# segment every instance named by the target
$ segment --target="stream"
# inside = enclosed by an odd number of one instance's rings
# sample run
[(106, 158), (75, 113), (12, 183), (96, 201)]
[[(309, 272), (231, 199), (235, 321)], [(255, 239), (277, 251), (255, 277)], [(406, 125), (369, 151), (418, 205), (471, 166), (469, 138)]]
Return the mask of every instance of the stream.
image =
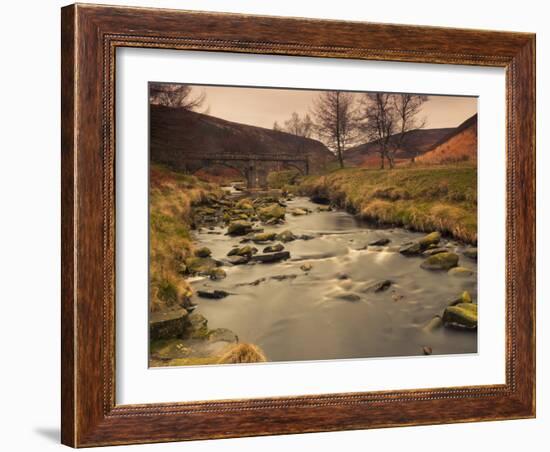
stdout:
[[(209, 328), (228, 328), (237, 334), (240, 342), (248, 342), (260, 346), (270, 361), (317, 360), (422, 355), (424, 347), (431, 347), (434, 354), (476, 353), (477, 349), (477, 332), (459, 331), (442, 327), (430, 333), (422, 329), (436, 315), (441, 315), (448, 304), (466, 290), (477, 300), (477, 275), (465, 278), (453, 277), (444, 272), (434, 272), (419, 268), (424, 258), (403, 256), (397, 250), (399, 245), (426, 235), (399, 228), (373, 228), (345, 211), (316, 212), (318, 205), (305, 198), (297, 197), (287, 203), (289, 209), (300, 207), (309, 208), (313, 213), (301, 216), (286, 215), (286, 224), (265, 227), (265, 232), (291, 230), (295, 235), (306, 234), (314, 237), (309, 240), (297, 240), (283, 244), (292, 257), (280, 263), (225, 266), (227, 278), (218, 282), (199, 277), (189, 279), (195, 290), (224, 290), (232, 294), (219, 301), (193, 297), (193, 302), (198, 304), (196, 311), (208, 319)], [(195, 234), (195, 245), (211, 248), (213, 258), (223, 259), (240, 238), (227, 236), (223, 227), (212, 230), (203, 229)], [(441, 243), (450, 245), (460, 256), (459, 265), (476, 271), (476, 262), (462, 255), (464, 245), (443, 239)], [(383, 280), (392, 280), (392, 285), (388, 289), (377, 293), (373, 291), (364, 292), (365, 287)], [(385, 247), (366, 246), (370, 241), (389, 238), (391, 242)], [(360, 295), (359, 301), (348, 301), (337, 297), (343, 293)], [(310, 271), (303, 271), (300, 267), (308, 262), (312, 267)], [(267, 245), (255, 244), (260, 251)], [(256, 285), (248, 284), (257, 280), (263, 280)]]

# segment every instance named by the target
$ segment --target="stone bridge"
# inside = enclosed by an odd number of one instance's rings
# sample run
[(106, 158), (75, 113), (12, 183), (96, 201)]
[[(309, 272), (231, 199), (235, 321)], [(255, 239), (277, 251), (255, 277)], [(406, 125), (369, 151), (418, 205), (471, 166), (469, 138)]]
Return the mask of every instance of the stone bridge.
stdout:
[(269, 172), (290, 167), (296, 168), (303, 175), (309, 174), (309, 165), (308, 156), (300, 157), (290, 154), (245, 154), (221, 153), (219, 154), (206, 154), (200, 157), (186, 158), (186, 160), (192, 161), (193, 172), (213, 166), (220, 165), (235, 169), (247, 180), (247, 188), (267, 187), (267, 176)]

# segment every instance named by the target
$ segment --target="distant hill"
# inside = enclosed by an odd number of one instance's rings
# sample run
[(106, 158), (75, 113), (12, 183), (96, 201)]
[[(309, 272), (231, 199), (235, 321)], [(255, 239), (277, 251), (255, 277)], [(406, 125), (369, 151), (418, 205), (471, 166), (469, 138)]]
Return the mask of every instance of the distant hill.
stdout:
[[(421, 155), (443, 139), (455, 130), (455, 128), (438, 128), (436, 129), (420, 129), (407, 132), (404, 137), (404, 150), (400, 151), (396, 154), (396, 159), (409, 159)], [(346, 163), (356, 166), (370, 166), (371, 162), (378, 166), (380, 145), (378, 140), (348, 149), (344, 154)], [(390, 138), (395, 141), (399, 135), (395, 135)]]
[[(150, 105), (150, 157), (153, 162), (165, 164), (175, 169), (193, 171), (200, 169), (199, 157), (225, 154), (254, 155), (294, 154), (298, 156), (309, 156), (310, 172), (320, 171), (327, 164), (334, 161), (335, 157), (324, 144), (316, 140), (300, 137), (283, 132), (232, 122), (204, 114), (160, 105)], [(271, 169), (281, 169), (281, 165), (273, 164)]]
[(477, 124), (478, 116), (475, 114), (460, 125), (450, 133), (439, 141), (423, 155), (417, 158), (417, 162), (430, 163), (451, 163), (463, 161), (477, 161)]

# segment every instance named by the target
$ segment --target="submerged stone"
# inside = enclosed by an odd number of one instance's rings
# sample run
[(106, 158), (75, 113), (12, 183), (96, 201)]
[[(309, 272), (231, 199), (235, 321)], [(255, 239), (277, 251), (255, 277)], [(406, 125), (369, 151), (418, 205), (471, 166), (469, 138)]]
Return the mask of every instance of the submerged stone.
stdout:
[(382, 238), (375, 240), (368, 243), (369, 246), (384, 246), (390, 243), (391, 240), (387, 238)]
[(198, 292), (197, 290), (197, 295), (202, 298), (211, 299), (221, 299), (231, 295), (230, 293), (223, 290), (205, 291), (207, 290), (199, 290)]
[(392, 280), (383, 280), (370, 285), (363, 290), (363, 292), (372, 292), (377, 293), (385, 291), (390, 288), (392, 284)]
[(474, 275), (474, 271), (464, 267), (454, 267), (449, 270), (448, 273), (451, 276), (457, 277), (464, 278), (470, 277)]
[(336, 295), (333, 297), (336, 299), (347, 301), (354, 302), (360, 301), (361, 297), (358, 295), (354, 293), (344, 293)]

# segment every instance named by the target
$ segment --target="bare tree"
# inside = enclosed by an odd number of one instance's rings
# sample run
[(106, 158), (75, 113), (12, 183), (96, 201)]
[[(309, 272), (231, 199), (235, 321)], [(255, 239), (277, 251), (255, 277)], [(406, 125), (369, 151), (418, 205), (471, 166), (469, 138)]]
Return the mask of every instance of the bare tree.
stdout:
[(355, 120), (355, 106), (354, 95), (350, 93), (338, 91), (323, 91), (314, 102), (312, 111), (315, 118), (315, 128), (320, 137), (336, 154), (341, 168), (344, 168), (344, 153), (348, 146), (354, 141), (357, 136), (357, 124)]
[(305, 114), (302, 119), (298, 113), (293, 112), (290, 118), (284, 122), (284, 126), (282, 130), (288, 133), (298, 136), (309, 138), (312, 136), (314, 130), (314, 126), (313, 122), (308, 114)]
[(194, 88), (188, 85), (164, 83), (155, 83), (150, 85), (149, 93), (150, 103), (153, 105), (161, 105), (189, 110), (197, 110), (203, 105), (206, 97), (204, 93), (195, 94)]
[(395, 131), (396, 119), (394, 105), (392, 101), (392, 95), (387, 93), (364, 93), (360, 100), (361, 127), (369, 141), (377, 141), (381, 161), (380, 168), (385, 169), (385, 159), (388, 159), (388, 163), (392, 168), (392, 162), (389, 157), (390, 140)]
[(407, 133), (425, 126), (425, 120), (419, 120), (418, 116), (421, 110), (423, 103), (427, 101), (428, 97), (423, 95), (378, 93), (365, 93), (360, 100), (360, 112), (362, 128), (369, 140), (377, 142), (381, 161), (381, 169), (385, 168), (385, 160), (387, 160), (390, 168), (395, 168), (395, 158), (398, 151), (402, 150), (405, 145)]
[[(426, 124), (426, 118), (419, 119), (418, 117), (424, 103), (428, 100), (428, 96), (424, 95), (404, 94), (397, 94), (393, 96), (394, 110), (397, 117), (398, 127), (397, 135), (390, 152), (390, 166), (392, 166), (395, 159), (395, 154), (402, 149), (405, 143), (405, 139), (407, 132), (423, 128)], [(413, 163), (415, 161), (416, 153), (412, 158)]]
[(277, 121), (274, 121), (272, 128), (275, 131), (283, 131), (282, 127), (281, 127)]

